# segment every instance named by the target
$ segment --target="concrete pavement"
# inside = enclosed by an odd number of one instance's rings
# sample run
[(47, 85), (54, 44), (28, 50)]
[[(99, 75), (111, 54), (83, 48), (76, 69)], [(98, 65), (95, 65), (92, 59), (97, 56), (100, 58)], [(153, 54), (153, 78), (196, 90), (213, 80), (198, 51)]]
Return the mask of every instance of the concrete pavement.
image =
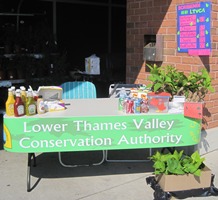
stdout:
[[(31, 180), (33, 188), (31, 192), (27, 192), (27, 154), (6, 152), (2, 149), (0, 152), (0, 200), (44, 200), (48, 199), (57, 200), (61, 199), (80, 200), (153, 200), (153, 190), (146, 183), (145, 179), (152, 174), (152, 162), (138, 163), (105, 163), (99, 166), (68, 168), (61, 166), (58, 160), (58, 153), (49, 153), (37, 154), (37, 166), (33, 168), (31, 172), (32, 176)], [(215, 176), (214, 184), (218, 187), (218, 128), (215, 128), (202, 132), (202, 140), (199, 146), (200, 153), (206, 158), (205, 162)], [(89, 159), (92, 160), (99, 156), (99, 152), (84, 152), (74, 155), (72, 159), (77, 157), (81, 160)], [(125, 153), (129, 156), (139, 154), (145, 157), (149, 150), (132, 150)], [(213, 196), (205, 198), (209, 200), (218, 199), (218, 197)], [(199, 199), (199, 197), (189, 198), (187, 199)], [(67, 155), (67, 159), (69, 159), (70, 155)]]

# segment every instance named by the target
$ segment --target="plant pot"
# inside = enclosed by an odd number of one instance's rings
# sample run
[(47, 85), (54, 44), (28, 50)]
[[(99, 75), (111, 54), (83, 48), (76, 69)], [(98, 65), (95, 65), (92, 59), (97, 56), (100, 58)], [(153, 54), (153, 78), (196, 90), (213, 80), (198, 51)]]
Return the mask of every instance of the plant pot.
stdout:
[(176, 191), (189, 190), (193, 189), (206, 188), (210, 187), (211, 183), (211, 171), (206, 165), (203, 170), (201, 172), (201, 176), (199, 177), (192, 174), (178, 175), (164, 175), (166, 174), (157, 175), (155, 178), (158, 183), (162, 189), (163, 191), (168, 192)]
[(185, 102), (184, 105), (184, 116), (192, 118), (201, 119), (203, 118), (203, 107), (204, 103), (202, 102)]

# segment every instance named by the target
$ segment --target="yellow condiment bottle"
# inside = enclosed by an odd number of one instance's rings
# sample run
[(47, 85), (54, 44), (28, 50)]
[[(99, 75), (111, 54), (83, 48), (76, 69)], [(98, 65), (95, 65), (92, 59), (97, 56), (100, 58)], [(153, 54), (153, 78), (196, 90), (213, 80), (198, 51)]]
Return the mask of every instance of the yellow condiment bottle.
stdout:
[(28, 88), (27, 95), (27, 100), (25, 105), (25, 109), (27, 117), (28, 116), (37, 114), (36, 113), (36, 103), (33, 97), (33, 94), (31, 90), (29, 89)]
[(14, 116), (14, 105), (15, 101), (13, 92), (11, 88), (9, 88), (8, 91), (8, 97), (5, 105), (6, 107), (6, 114), (9, 116)]
[(11, 86), (11, 89), (14, 96), (14, 99), (16, 99), (15, 90), (16, 89), (15, 86)]

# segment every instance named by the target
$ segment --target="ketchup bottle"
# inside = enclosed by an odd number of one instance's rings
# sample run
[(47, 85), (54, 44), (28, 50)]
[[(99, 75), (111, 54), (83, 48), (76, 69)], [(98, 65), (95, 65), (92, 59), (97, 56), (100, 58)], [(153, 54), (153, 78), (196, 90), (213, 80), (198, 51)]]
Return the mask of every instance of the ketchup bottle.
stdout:
[(20, 89), (17, 89), (15, 92), (16, 97), (14, 105), (14, 116), (17, 117), (24, 116), (25, 114), (25, 109), (23, 101), (22, 101)]

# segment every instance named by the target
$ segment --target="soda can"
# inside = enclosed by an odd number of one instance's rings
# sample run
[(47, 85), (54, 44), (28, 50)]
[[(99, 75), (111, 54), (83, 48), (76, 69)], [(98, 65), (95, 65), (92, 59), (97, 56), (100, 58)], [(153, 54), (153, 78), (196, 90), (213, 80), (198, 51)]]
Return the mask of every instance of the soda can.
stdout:
[(149, 111), (148, 102), (147, 100), (142, 100), (141, 103), (141, 113), (147, 113)]
[(137, 114), (141, 113), (141, 99), (135, 99), (134, 102), (134, 113)]
[(123, 106), (125, 99), (123, 98), (119, 98), (118, 108), (121, 112), (123, 110)]
[(126, 110), (126, 107), (128, 99), (126, 97), (123, 102), (122, 110), (125, 114)]
[(134, 100), (132, 99), (128, 99), (126, 102), (126, 113), (134, 113)]

